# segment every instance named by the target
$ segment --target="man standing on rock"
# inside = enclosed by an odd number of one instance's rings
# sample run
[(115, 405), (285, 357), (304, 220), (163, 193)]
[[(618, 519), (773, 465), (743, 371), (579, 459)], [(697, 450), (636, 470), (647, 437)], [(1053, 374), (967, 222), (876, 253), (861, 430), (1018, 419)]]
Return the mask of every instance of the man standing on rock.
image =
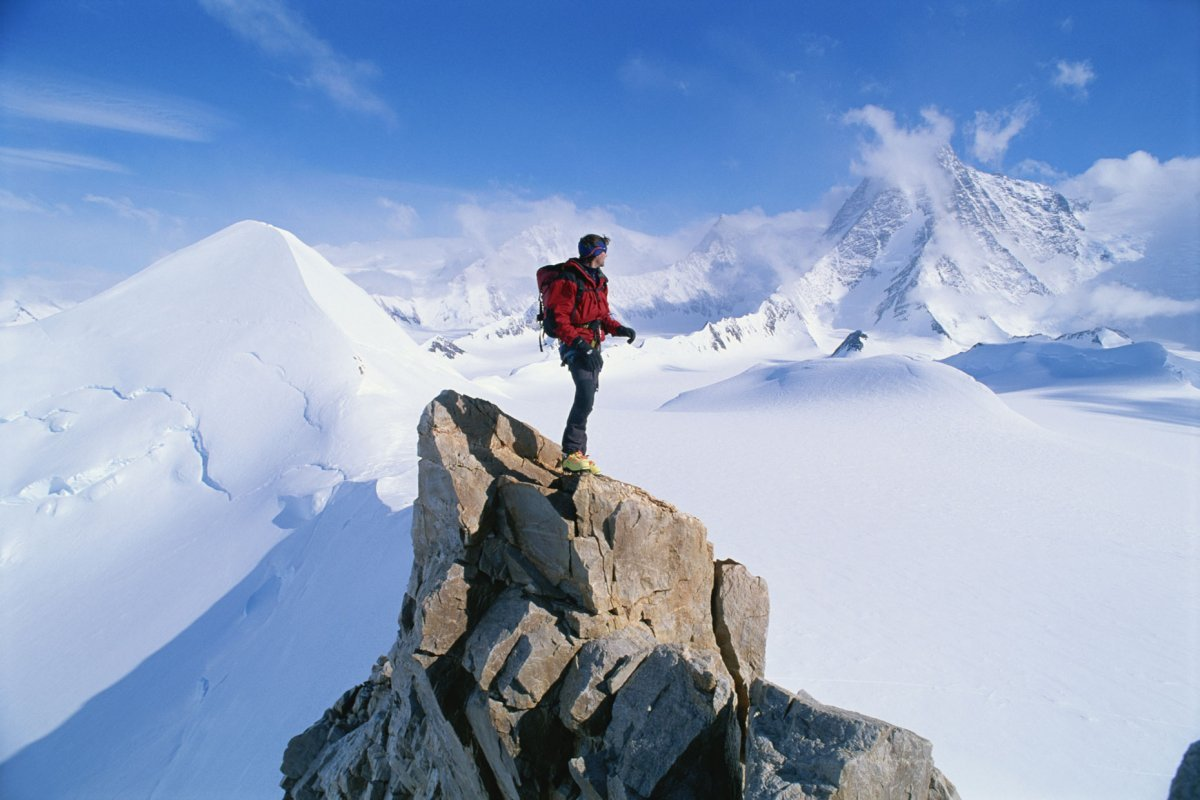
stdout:
[(609, 237), (587, 233), (578, 243), (579, 258), (567, 261), (563, 266), (561, 276), (551, 284), (545, 296), (545, 313), (551, 320), (560, 344), (559, 349), (563, 364), (568, 367), (575, 386), (574, 401), (568, 416), (562, 440), (563, 458), (560, 468), (569, 473), (599, 473), (599, 468), (587, 453), (587, 421), (592, 409), (602, 367), (601, 344), (607, 334), (625, 337), (631, 344), (637, 333), (613, 318), (608, 306), (608, 281), (602, 270), (606, 260)]

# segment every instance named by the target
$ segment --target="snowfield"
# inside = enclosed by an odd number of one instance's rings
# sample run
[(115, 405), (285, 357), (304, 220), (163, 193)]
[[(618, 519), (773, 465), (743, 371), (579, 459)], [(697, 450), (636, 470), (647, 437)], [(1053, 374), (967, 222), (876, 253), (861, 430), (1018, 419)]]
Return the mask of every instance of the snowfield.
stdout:
[(0, 585), (0, 632), (5, 643), (0, 680), (0, 757), (49, 732), (172, 639), (234, 587), (292, 529), (320, 512), (335, 487), (345, 482), (399, 475), (416, 466), (414, 421), (424, 402), (446, 384), (465, 383), (448, 365), (421, 350), (369, 297), (294, 236), (260, 223), (241, 223), (156, 264), (103, 294), (40, 322), (4, 329), (0, 342), (0, 368), (6, 376), (0, 395), (0, 559), (5, 575)]
[[(1200, 353), (1117, 337), (1019, 340), (977, 347), (944, 359), (946, 342), (874, 335), (860, 357), (824, 358), (846, 330), (813, 332), (793, 323), (714, 346), (711, 331), (609, 346), (590, 432), (592, 454), (607, 474), (642, 487), (705, 521), (719, 558), (734, 558), (768, 581), (772, 601), (766, 677), (784, 687), (909, 728), (933, 741), (936, 762), (966, 798), (1162, 798), (1187, 744), (1200, 737)], [(419, 346), (379, 304), (295, 236), (260, 223), (241, 223), (160, 262), (110, 291), (39, 321), (0, 329), (0, 608), (0, 793), (6, 798), (276, 798), (284, 745), (369, 672), (391, 643), (412, 558), (409, 528), (416, 485), (415, 427), (422, 407), (444, 387), (480, 395), (557, 439), (571, 400), (571, 383), (552, 349), (541, 354), (532, 330), (461, 337), (464, 354), (450, 361)]]

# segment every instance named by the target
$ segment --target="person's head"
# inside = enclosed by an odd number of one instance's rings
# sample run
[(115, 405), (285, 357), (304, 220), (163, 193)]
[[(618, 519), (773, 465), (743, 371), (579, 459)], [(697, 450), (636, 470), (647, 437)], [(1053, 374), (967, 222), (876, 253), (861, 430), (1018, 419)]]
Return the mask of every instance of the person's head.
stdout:
[(580, 239), (578, 245), (580, 261), (586, 265), (599, 267), (603, 265), (606, 259), (608, 245), (610, 241), (609, 237), (596, 234), (587, 234)]

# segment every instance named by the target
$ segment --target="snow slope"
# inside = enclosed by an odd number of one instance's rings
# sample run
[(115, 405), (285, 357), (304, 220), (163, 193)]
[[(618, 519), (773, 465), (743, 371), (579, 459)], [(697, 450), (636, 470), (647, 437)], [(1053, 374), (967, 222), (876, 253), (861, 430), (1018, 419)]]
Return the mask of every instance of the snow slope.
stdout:
[(286, 534), (320, 513), (335, 486), (349, 480), (390, 484), (415, 466), (415, 420), (420, 407), (445, 386), (466, 384), (446, 363), (422, 350), (362, 291), (291, 234), (261, 223), (240, 223), (161, 261), (100, 295), (37, 323), (0, 329), (0, 450), (6, 454), (0, 466), (0, 637), (6, 642), (0, 660), (0, 758), (44, 735), (179, 634), (247, 575)]
[[(735, 558), (766, 579), (772, 595), (766, 676), (782, 685), (807, 690), (819, 699), (904, 725), (931, 739), (940, 766), (968, 798), (1163, 798), (1180, 756), (1200, 731), (1200, 611), (1199, 416), (1173, 422), (1094, 414), (1087, 383), (1075, 383), (1070, 401), (1024, 398), (1021, 415), (985, 387), (946, 365), (887, 356), (762, 365), (716, 384), (686, 392), (657, 412), (609, 411), (602, 395), (593, 427), (591, 451), (605, 470), (646, 488), (705, 520), (719, 557)], [(637, 390), (614, 372), (605, 388), (612, 398)]]
[(287, 740), (306, 727), (351, 686), (366, 678), (371, 664), (391, 646), (411, 564), (410, 507), (395, 513), (381, 502), (372, 483), (340, 483), (323, 512), (278, 543), (253, 570), (192, 624), (114, 685), (95, 695), (63, 725), (0, 766), (0, 793), (7, 798), (152, 798), (192, 800), (278, 797), (279, 765)]
[[(944, 364), (894, 353), (906, 340), (872, 333), (863, 356), (825, 360), (800, 318), (762, 315), (751, 325), (714, 325), (690, 336), (611, 344), (590, 430), (592, 452), (607, 473), (645, 488), (706, 521), (719, 556), (735, 558), (768, 580), (773, 607), (766, 675), (781, 685), (909, 727), (934, 741), (937, 761), (967, 798), (1161, 798), (1186, 744), (1200, 736), (1200, 552), (1200, 424), (1195, 355), (1105, 333), (1054, 342), (1039, 339), (975, 348)], [(391, 639), (411, 558), (408, 535), (419, 409), (444, 386), (484, 396), (556, 438), (571, 401), (571, 385), (554, 352), (539, 353), (532, 332), (483, 332), (458, 340), (467, 352), (451, 361), (415, 345), (376, 303), (291, 235), (259, 223), (242, 223), (167, 259), (109, 292), (42, 321), (0, 330), (0, 414), (0, 470), (1, 734), (0, 793), (7, 797), (275, 797), (282, 746), (366, 672)]]

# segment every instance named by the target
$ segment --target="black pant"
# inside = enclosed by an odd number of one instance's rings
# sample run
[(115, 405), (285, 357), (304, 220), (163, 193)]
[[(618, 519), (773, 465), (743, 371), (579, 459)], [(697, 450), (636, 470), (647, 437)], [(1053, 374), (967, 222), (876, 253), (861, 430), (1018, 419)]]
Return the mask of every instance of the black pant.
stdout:
[(588, 418), (593, 408), (595, 394), (598, 388), (599, 369), (593, 370), (572, 361), (567, 364), (575, 386), (574, 401), (568, 416), (562, 442), (563, 455), (569, 455), (575, 452), (587, 454), (587, 436), (586, 427)]

